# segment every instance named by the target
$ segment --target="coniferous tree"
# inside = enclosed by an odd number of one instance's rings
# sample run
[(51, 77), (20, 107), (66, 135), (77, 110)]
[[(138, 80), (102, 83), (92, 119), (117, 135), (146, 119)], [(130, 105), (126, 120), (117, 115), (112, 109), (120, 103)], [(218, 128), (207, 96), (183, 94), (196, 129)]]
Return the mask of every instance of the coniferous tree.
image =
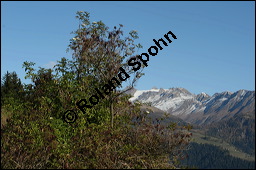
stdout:
[(23, 99), (24, 92), (23, 90), (23, 86), (20, 79), (16, 73), (17, 72), (13, 72), (9, 73), (7, 70), (7, 73), (3, 76), (1, 84), (1, 104), (4, 105), (6, 100), (9, 98), (12, 98), (18, 101), (22, 101)]

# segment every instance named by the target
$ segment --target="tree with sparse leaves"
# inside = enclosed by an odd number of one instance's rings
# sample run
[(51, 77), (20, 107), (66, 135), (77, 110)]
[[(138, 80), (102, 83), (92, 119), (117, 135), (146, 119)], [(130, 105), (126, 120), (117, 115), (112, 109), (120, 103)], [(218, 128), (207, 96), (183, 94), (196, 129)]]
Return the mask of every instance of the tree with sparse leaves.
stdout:
[[(137, 31), (131, 31), (127, 37), (123, 37), (122, 24), (118, 25), (121, 27), (117, 28), (115, 25), (113, 30), (109, 31), (109, 28), (101, 21), (91, 23), (89, 19), (89, 13), (85, 12), (79, 11), (76, 16), (79, 20), (79, 29), (74, 32), (75, 36), (71, 41), (68, 50), (73, 50), (73, 57), (75, 64), (73, 65), (78, 83), (87, 86), (82, 86), (81, 90), (85, 90), (85, 88), (92, 93), (95, 92), (94, 88), (97, 87), (98, 88), (103, 85), (108, 83), (112, 78), (116, 76), (119, 71), (120, 67), (124, 68), (126, 73), (134, 76), (130, 78), (130, 83), (129, 88), (125, 89), (127, 90), (131, 89), (136, 81), (143, 75), (142, 69), (135, 73), (133, 70), (129, 69), (127, 62), (130, 58), (135, 56), (136, 50), (143, 47), (139, 44), (135, 45), (135, 40), (139, 38)], [(116, 99), (122, 92), (117, 92), (117, 89), (113, 89), (113, 92), (106, 97), (110, 107), (111, 117), (112, 115), (111, 121), (112, 127), (114, 118), (113, 111), (113, 106)], [(121, 88), (123, 84), (115, 84), (116, 88)]]

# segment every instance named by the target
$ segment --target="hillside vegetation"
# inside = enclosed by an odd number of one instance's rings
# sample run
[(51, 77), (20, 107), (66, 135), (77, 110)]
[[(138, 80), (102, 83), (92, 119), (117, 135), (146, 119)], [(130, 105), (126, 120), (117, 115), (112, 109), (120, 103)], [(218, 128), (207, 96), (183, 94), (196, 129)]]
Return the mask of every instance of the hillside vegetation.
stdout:
[(182, 163), (184, 165), (200, 169), (255, 169), (255, 161), (250, 161), (231, 156), (229, 154), (228, 150), (225, 150), (217, 146), (216, 146), (209, 144), (202, 144), (191, 142), (190, 145), (190, 149), (184, 153), (186, 155), (186, 159), (183, 160)]
[(252, 113), (244, 114), (238, 114), (231, 118), (227, 120), (223, 121), (213, 124), (208, 128), (207, 133), (209, 135), (216, 137), (221, 138), (225, 141), (232, 144), (239, 149), (244, 152), (248, 154), (256, 156), (255, 155), (255, 112), (250, 112)]
[[(31, 79), (32, 84), (22, 84), (16, 73), (7, 72), (2, 79), (1, 88), (1, 136), (1, 169), (18, 168), (76, 168), (116, 168), (179, 168), (178, 161), (182, 151), (186, 149), (190, 140), (191, 134), (186, 131), (191, 128), (186, 126), (180, 126), (174, 123), (163, 124), (161, 119), (156, 124), (146, 118), (146, 112), (141, 112), (139, 104), (128, 102), (130, 96), (121, 91), (122, 85), (112, 79), (118, 75), (121, 66), (130, 76), (130, 89), (141, 76), (143, 67), (135, 73), (127, 68), (127, 60), (135, 55), (135, 51), (142, 46), (134, 43), (139, 34), (135, 31), (131, 31), (128, 36), (124, 38), (121, 24), (111, 30), (101, 21), (97, 22), (90, 22), (89, 13), (79, 11), (76, 17), (79, 21), (79, 29), (73, 32), (74, 38), (70, 40), (69, 49), (73, 54), (72, 59), (62, 58), (53, 69), (35, 68), (33, 62), (24, 61), (23, 67), (26, 72), (26, 78)], [(67, 110), (73, 110), (77, 115), (77, 119), (72, 123), (67, 123), (63, 118), (70, 120), (74, 119), (75, 114), (62, 117)], [(96, 88), (104, 92), (104, 99), (91, 98), (93, 94), (97, 94)], [(78, 109), (77, 103), (82, 100), (95, 104), (90, 108), (86, 108), (83, 102)], [(102, 89), (103, 84), (111, 84)]]

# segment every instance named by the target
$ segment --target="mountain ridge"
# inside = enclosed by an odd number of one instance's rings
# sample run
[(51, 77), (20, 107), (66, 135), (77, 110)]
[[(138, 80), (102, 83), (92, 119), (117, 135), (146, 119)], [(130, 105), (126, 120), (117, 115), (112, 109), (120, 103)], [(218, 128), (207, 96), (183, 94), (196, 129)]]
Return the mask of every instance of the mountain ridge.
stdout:
[(190, 92), (184, 88), (174, 88), (164, 89), (162, 88), (158, 89), (154, 88), (149, 90), (139, 90), (133, 89), (131, 95), (134, 96), (129, 99), (133, 102), (138, 100), (144, 103), (151, 103), (151, 105), (164, 111), (172, 115), (174, 115), (182, 119), (187, 122), (199, 125), (208, 124), (233, 117), (235, 115), (241, 113), (255, 113), (255, 91), (246, 90), (242, 89), (235, 92), (225, 91), (220, 93), (216, 93), (211, 96), (203, 92), (199, 94), (194, 94)]

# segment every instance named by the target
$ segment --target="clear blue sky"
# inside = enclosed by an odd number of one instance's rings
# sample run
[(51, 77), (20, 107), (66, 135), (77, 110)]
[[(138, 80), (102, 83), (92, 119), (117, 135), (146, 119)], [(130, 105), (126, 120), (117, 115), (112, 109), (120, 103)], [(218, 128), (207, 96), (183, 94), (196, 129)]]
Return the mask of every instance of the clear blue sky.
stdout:
[(25, 61), (33, 61), (39, 66), (48, 68), (54, 63), (62, 57), (71, 58), (71, 55), (65, 52), (72, 36), (70, 32), (76, 30), (78, 26), (78, 20), (75, 19), (76, 11), (86, 11), (90, 12), (92, 22), (101, 20), (112, 29), (114, 25), (123, 24), (125, 33), (133, 29), (138, 31), (140, 38), (137, 42), (139, 42), (145, 47), (137, 53), (147, 52), (147, 49), (154, 44), (153, 39), (159, 39), (170, 30), (178, 37), (167, 47), (166, 47), (155, 56), (150, 58), (149, 65), (144, 69), (145, 75), (138, 82), (136, 88), (141, 90), (146, 89), (151, 89), (154, 85), (158, 88), (183, 87), (193, 93), (197, 94), (201, 92), (205, 92), (211, 95), (216, 92), (220, 92), (228, 90), (233, 92), (240, 89), (255, 90), (255, 2), (189, 2), (185, 1), (181, 2), (128, 2), (65, 2), (6, 2), (1, 1), (1, 76), (7, 71), (16, 71), (18, 75), (24, 83), (30, 82), (24, 79), (25, 72), (21, 65)]

